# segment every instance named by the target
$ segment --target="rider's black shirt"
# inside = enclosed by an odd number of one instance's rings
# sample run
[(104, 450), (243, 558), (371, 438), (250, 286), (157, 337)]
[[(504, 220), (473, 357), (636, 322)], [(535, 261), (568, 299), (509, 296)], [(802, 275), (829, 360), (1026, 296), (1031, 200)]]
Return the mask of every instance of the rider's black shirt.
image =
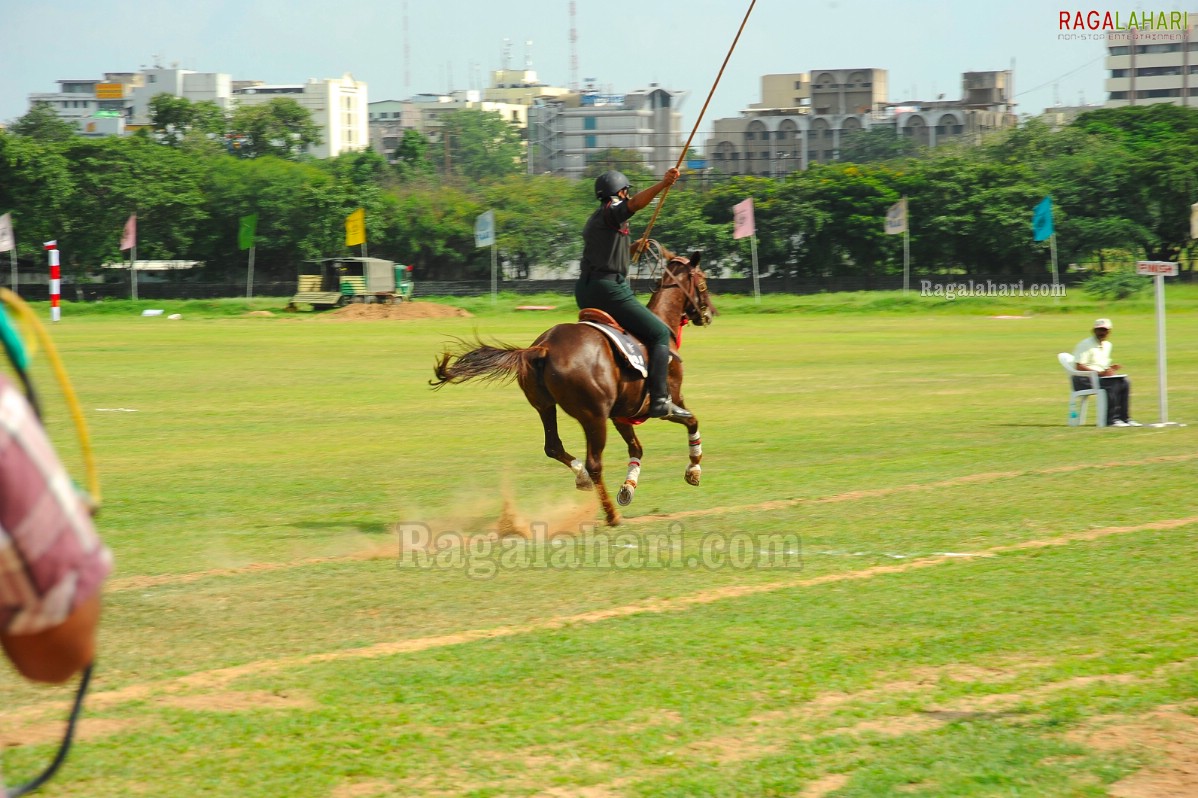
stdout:
[(630, 264), (630, 232), (626, 221), (633, 215), (626, 200), (612, 199), (602, 205), (590, 217), (584, 226), (583, 235), (584, 248), (581, 260), (581, 273), (582, 277), (617, 275), (627, 276)]

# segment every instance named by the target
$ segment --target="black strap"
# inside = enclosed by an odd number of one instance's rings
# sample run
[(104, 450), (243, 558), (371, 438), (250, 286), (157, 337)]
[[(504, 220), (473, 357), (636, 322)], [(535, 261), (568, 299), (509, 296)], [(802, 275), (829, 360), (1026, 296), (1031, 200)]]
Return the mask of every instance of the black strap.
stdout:
[(93, 664), (89, 663), (83, 670), (63, 739), (53, 760), (42, 773), (26, 784), (6, 789), (5, 798), (18, 798), (37, 790), (53, 777), (68, 755), (86, 692), (89, 685)]

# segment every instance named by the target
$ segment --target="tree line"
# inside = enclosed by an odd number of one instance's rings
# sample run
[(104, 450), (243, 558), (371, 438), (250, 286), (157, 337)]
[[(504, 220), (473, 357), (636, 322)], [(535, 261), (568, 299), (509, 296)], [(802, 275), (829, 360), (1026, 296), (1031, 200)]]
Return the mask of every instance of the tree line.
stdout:
[[(282, 99), (227, 114), (214, 105), (161, 95), (151, 104), (151, 128), (126, 137), (84, 138), (46, 107), (35, 107), (0, 134), (0, 213), (11, 212), (21, 259), (40, 263), (42, 241), (58, 239), (66, 272), (78, 278), (122, 257), (118, 247), (124, 220), (138, 214), (138, 258), (203, 261), (197, 280), (226, 283), (244, 279), (245, 254), (237, 249), (238, 220), (258, 213), (255, 269), (262, 280), (292, 280), (301, 260), (353, 254), (344, 245), (344, 219), (357, 208), (365, 208), (369, 254), (412, 265), (418, 280), (471, 279), (489, 275), (489, 252), (474, 247), (473, 222), (485, 210), (495, 211), (499, 255), (509, 279), (518, 279), (537, 267), (563, 271), (581, 254), (580, 230), (595, 203), (590, 178), (617, 164), (639, 188), (654, 181), (632, 152), (610, 151), (593, 158), (583, 180), (528, 173), (521, 136), (497, 114), (463, 110), (446, 116), (442, 139), (434, 144), (416, 131), (405, 131), (390, 161), (370, 150), (317, 161), (303, 153), (319, 140), (319, 131), (295, 101)], [(1198, 192), (1198, 111), (1163, 104), (1091, 111), (1058, 131), (1035, 119), (970, 146), (955, 144), (925, 151), (881, 141), (874, 131), (845, 139), (840, 161), (775, 178), (725, 176), (714, 170), (688, 172), (670, 193), (652, 235), (673, 250), (703, 249), (706, 261), (742, 274), (749, 269), (749, 242), (732, 238), (732, 206), (748, 197), (754, 198), (759, 259), (764, 272), (800, 277), (872, 277), (902, 272), (902, 238), (883, 233), (885, 210), (905, 195), (908, 199), (912, 264), (921, 272), (1023, 276), (1046, 274), (1049, 244), (1031, 241), (1031, 210), (1044, 196), (1052, 196), (1060, 262), (1146, 259), (1183, 260), (1190, 254), (1190, 207)]]

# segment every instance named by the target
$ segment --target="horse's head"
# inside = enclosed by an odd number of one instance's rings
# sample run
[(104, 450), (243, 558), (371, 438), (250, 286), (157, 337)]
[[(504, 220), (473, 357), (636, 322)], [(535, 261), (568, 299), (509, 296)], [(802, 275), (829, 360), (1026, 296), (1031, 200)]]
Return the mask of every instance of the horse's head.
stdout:
[(690, 322), (699, 326), (710, 325), (716, 312), (708, 291), (706, 277), (700, 266), (702, 252), (696, 251), (688, 258), (667, 251), (661, 279), (658, 284), (656, 291), (676, 286), (681, 290), (685, 298), (682, 309), (685, 316)]

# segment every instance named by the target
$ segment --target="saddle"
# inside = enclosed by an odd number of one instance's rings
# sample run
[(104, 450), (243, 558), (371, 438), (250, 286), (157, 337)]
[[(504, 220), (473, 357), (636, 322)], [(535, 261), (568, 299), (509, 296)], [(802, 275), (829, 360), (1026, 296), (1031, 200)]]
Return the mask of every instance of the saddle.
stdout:
[(579, 323), (589, 325), (603, 332), (608, 338), (617, 357), (643, 378), (648, 376), (647, 351), (644, 345), (621, 326), (605, 311), (595, 308), (584, 308), (579, 311)]
[[(579, 311), (579, 323), (586, 324), (600, 330), (608, 337), (615, 355), (643, 378), (648, 377), (648, 355), (646, 347), (634, 336), (626, 330), (607, 312), (596, 308), (584, 308)], [(681, 361), (680, 355), (671, 347), (671, 357)]]

